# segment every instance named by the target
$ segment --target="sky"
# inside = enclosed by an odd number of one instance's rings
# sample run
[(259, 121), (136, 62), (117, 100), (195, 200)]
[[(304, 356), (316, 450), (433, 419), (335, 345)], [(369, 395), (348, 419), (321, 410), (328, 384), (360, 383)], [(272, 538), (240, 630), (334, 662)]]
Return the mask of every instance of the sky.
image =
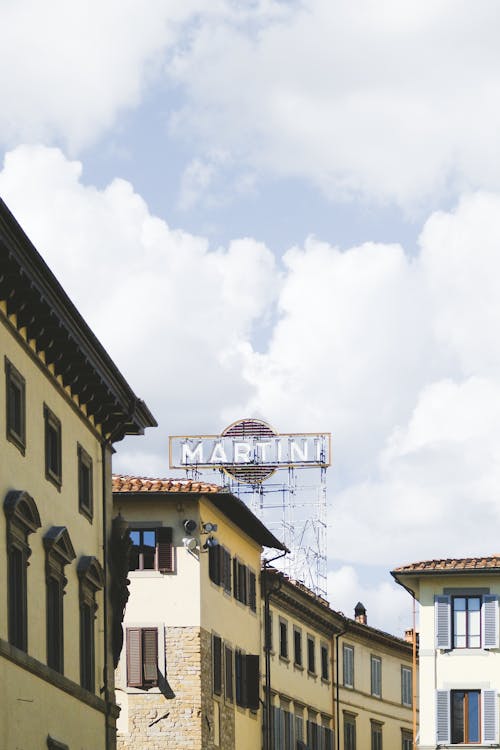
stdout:
[(333, 466), (329, 469), (328, 594), (333, 606), (351, 616), (358, 600), (366, 605), (369, 624), (398, 634), (411, 625), (411, 598), (391, 580), (390, 569), (420, 559), (499, 553), (497, 527), (500, 520), (500, 87), (499, 4), (493, 0), (433, 0), (210, 0), (72, 0), (0, 0), (0, 194), (135, 390), (151, 408), (160, 427), (119, 444), (114, 466), (116, 472), (168, 477), (168, 435), (218, 433), (235, 419), (258, 416), (282, 432), (329, 431), (333, 436)]

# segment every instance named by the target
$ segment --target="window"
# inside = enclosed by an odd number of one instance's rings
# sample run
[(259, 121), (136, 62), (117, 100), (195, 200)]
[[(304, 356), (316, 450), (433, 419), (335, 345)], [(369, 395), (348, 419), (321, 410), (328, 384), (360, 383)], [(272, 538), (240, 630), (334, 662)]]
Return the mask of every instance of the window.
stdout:
[(248, 571), (247, 566), (242, 563), (235, 557), (233, 560), (233, 593), (235, 598), (243, 604), (248, 604)]
[(402, 730), (402, 750), (413, 750), (413, 738), (412, 733)]
[(345, 687), (354, 688), (354, 647), (349, 645), (344, 644), (343, 649), (343, 684)]
[(95, 614), (97, 610), (96, 598), (96, 592), (104, 587), (104, 573), (99, 562), (95, 557), (85, 556), (80, 559), (77, 570), (79, 579), (80, 623), (80, 683), (82, 687), (95, 693)]
[(371, 723), (371, 750), (382, 750), (382, 725), (379, 723), (372, 720)]
[(356, 750), (356, 721), (354, 716), (348, 714), (344, 714), (344, 750)]
[(219, 636), (213, 635), (212, 640), (212, 681), (214, 694), (221, 695), (222, 691), (222, 641)]
[(294, 634), (294, 665), (302, 667), (303, 662), (302, 661), (302, 634), (299, 629), (294, 627), (293, 636)]
[(280, 657), (284, 659), (288, 659), (288, 625), (285, 619), (280, 618), (279, 623), (279, 653)]
[(371, 694), (376, 697), (380, 698), (382, 694), (381, 685), (381, 658), (371, 655)]
[(315, 721), (309, 720), (307, 723), (307, 745), (308, 749), (313, 750), (319, 750), (319, 731), (320, 727), (318, 725)]
[(321, 644), (321, 677), (324, 681), (329, 679), (329, 657), (328, 648), (325, 644)]
[(9, 642), (14, 646), (24, 651), (28, 649), (28, 616), (27, 575), (28, 561), (31, 551), (28, 541), (28, 536), (42, 526), (35, 501), (28, 493), (21, 491), (10, 491), (6, 496), (4, 503), (4, 508), (7, 524), (7, 578), (8, 634)]
[(174, 572), (174, 557), (172, 539), (172, 528), (168, 527), (160, 527), (158, 528), (130, 528), (130, 535), (132, 545), (129, 557), (129, 570), (154, 570), (162, 572)]
[(481, 606), (481, 597), (477, 596), (456, 596), (452, 598), (453, 622), (453, 648), (479, 648), (481, 644), (481, 620), (480, 616)]
[(498, 743), (497, 712), (497, 690), (437, 690), (436, 695), (436, 740), (438, 744), (447, 744)]
[(402, 704), (405, 706), (412, 707), (412, 668), (401, 666), (401, 696)]
[(435, 620), (436, 648), (447, 650), (453, 648), (480, 648), (487, 649), (499, 647), (499, 623), (498, 600), (496, 596), (485, 593), (457, 591), (456, 595), (439, 595), (435, 597)]
[(303, 733), (303, 717), (302, 713), (295, 713), (295, 736), (297, 745), (297, 749), (302, 746), (298, 743), (303, 743), (304, 734)]
[(72, 562), (76, 556), (67, 529), (63, 527), (51, 527), (44, 537), (44, 545), (46, 553), (46, 603), (47, 665), (60, 673), (64, 673), (64, 620), (63, 603), (64, 591), (67, 580), (64, 574), (64, 569), (67, 564)]
[(61, 434), (61, 425), (60, 421), (48, 407), (44, 403), (45, 441), (45, 470), (46, 478), (54, 484), (60, 489), (62, 482)]
[(225, 696), (228, 701), (232, 702), (234, 697), (233, 682), (233, 650), (229, 646), (225, 646)]
[(244, 654), (239, 650), (235, 650), (235, 683), (236, 703), (241, 707), (247, 707), (256, 712), (259, 708), (260, 686), (259, 655)]
[(224, 591), (229, 594), (231, 593), (231, 556), (229, 551), (222, 547), (220, 547), (221, 561), (221, 580), (220, 582), (222, 586)]
[(93, 516), (93, 475), (92, 460), (88, 453), (78, 444), (77, 449), (78, 471), (78, 485), (79, 511), (91, 521)]
[(307, 636), (307, 644), (308, 666), (308, 672), (314, 674), (316, 673), (315, 664), (315, 644), (313, 636)]
[(145, 628), (135, 627), (126, 629), (127, 661), (127, 685), (133, 687), (144, 689), (148, 689), (158, 685), (158, 629), (149, 627)]
[(264, 607), (265, 636), (266, 649), (273, 653), (273, 616), (270, 608), (266, 618), (266, 611)]
[(25, 397), (25, 380), (7, 358), (5, 358), (6, 388), (6, 435), (8, 440), (17, 446), (23, 455), (25, 454), (26, 442), (26, 437), (25, 418), (26, 414)]
[(321, 728), (322, 738), (322, 745), (323, 750), (333, 750), (334, 745), (333, 744), (333, 731), (327, 726), (323, 725)]
[(248, 604), (252, 612), (256, 612), (257, 605), (256, 588), (256, 577), (255, 573), (249, 570), (248, 579)]
[(480, 740), (480, 691), (465, 691), (453, 690), (451, 693), (451, 743), (455, 744), (460, 743), (478, 743)]

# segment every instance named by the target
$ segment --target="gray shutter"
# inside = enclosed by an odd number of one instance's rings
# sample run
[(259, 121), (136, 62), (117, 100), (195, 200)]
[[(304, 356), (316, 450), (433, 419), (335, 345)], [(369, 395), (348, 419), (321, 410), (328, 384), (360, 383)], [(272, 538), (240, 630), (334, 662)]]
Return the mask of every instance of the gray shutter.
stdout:
[(483, 705), (483, 709), (482, 713), (483, 717), (483, 742), (488, 742), (497, 743), (497, 707), (496, 690), (486, 690), (482, 692)]
[(437, 595), (435, 598), (435, 618), (436, 648), (441, 649), (451, 649), (451, 616), (450, 597), (446, 595)]
[(142, 633), (140, 628), (128, 628), (126, 632), (127, 662), (127, 686), (142, 687)]
[(436, 743), (450, 744), (450, 695), (448, 690), (436, 690)]
[(246, 655), (245, 658), (246, 695), (246, 706), (252, 710), (257, 711), (259, 707), (260, 679), (259, 662), (259, 655)]
[(485, 595), (483, 598), (482, 612), (483, 636), (483, 642), (482, 646), (486, 649), (499, 647), (498, 607), (498, 600), (496, 596), (490, 595)]

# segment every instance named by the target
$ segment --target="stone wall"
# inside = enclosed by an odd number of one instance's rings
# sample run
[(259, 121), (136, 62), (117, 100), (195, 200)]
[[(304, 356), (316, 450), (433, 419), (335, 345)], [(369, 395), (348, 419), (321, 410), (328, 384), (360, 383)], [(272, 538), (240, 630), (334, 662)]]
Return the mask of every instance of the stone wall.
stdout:
[[(222, 670), (223, 682), (222, 696), (214, 696), (212, 690), (212, 660), (211, 634), (202, 629), (201, 634), (201, 663), (202, 667), (201, 674), (202, 696), (201, 702), (202, 710), (202, 750), (235, 750), (235, 707), (233, 702), (226, 701), (224, 697), (224, 679), (225, 669)], [(219, 721), (216, 721), (215, 713), (218, 709)], [(217, 736), (217, 722), (219, 731)]]
[(199, 627), (166, 627), (165, 633), (166, 674), (160, 677), (160, 690), (128, 692), (128, 733), (118, 733), (117, 742), (118, 750), (170, 750), (205, 750), (202, 739), (201, 674), (200, 631)]

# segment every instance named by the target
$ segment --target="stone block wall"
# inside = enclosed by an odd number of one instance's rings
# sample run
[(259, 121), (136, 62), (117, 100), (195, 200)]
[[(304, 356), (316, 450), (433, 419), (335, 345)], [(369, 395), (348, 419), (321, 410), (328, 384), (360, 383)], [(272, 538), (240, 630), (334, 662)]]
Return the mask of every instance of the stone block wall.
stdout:
[[(224, 697), (224, 682), (221, 696), (214, 696), (212, 689), (212, 655), (211, 634), (202, 629), (201, 634), (201, 690), (202, 696), (201, 700), (202, 712), (202, 750), (235, 750), (235, 706), (233, 702), (226, 701)], [(219, 727), (218, 738), (216, 728), (217, 724), (215, 713), (218, 709), (219, 716)], [(223, 670), (223, 682), (224, 680), (224, 668)]]
[(166, 667), (165, 674), (160, 676), (160, 689), (129, 692), (127, 703), (123, 710), (128, 712), (128, 732), (117, 734), (117, 750), (205, 750), (202, 740), (201, 661), (201, 650), (200, 627), (166, 627), (165, 632), (165, 641)]

